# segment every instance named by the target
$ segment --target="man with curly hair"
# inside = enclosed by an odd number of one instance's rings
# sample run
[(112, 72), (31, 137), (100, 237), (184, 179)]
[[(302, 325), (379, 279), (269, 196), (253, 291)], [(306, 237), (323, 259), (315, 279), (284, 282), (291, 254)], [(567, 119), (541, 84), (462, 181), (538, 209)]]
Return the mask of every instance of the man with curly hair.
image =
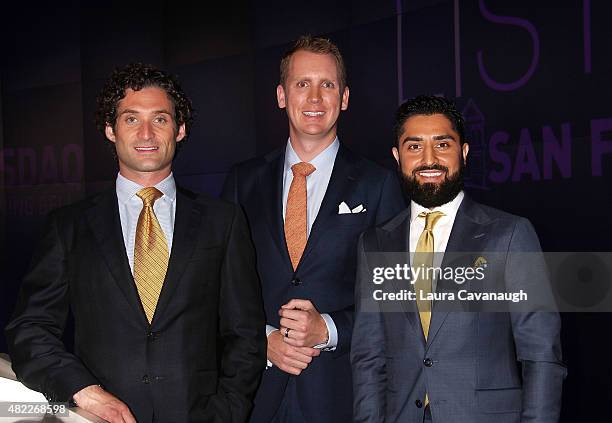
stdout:
[[(148, 65), (134, 64), (116, 70), (98, 98), (98, 127), (114, 147), (120, 168), (114, 189), (51, 213), (39, 247), (21, 287), (21, 295), (6, 333), (14, 369), (19, 379), (30, 388), (43, 392), (50, 402), (74, 401), (77, 405), (110, 422), (245, 422), (265, 361), (265, 326), (254, 252), (245, 218), (239, 207), (176, 187), (172, 172), (172, 163), (178, 143), (186, 142), (192, 119), (192, 104), (173, 77)], [(69, 308), (74, 316), (75, 332), (74, 353), (67, 350), (61, 340)]]

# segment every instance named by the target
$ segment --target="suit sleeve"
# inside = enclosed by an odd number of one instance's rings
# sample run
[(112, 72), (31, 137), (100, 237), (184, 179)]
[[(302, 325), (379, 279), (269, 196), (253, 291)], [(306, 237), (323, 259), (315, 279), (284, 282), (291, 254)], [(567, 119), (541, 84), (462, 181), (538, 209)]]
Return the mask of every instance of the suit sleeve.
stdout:
[(529, 300), (528, 309), (511, 313), (512, 326), (518, 360), (522, 363), (523, 391), (521, 422), (556, 423), (560, 417), (562, 385), (567, 370), (562, 362), (560, 335), (561, 323), (559, 314), (551, 307), (552, 295), (546, 267), (537, 236), (531, 224), (525, 219), (520, 219), (515, 228), (512, 237), (506, 265), (506, 282), (510, 290), (524, 289), (530, 296)]
[(350, 359), (352, 368), (353, 386), (354, 422), (360, 423), (365, 422), (384, 422), (386, 403), (385, 395), (386, 383), (385, 354), (385, 342), (383, 322), (383, 316), (376, 301), (372, 298), (369, 284), (372, 280), (367, 275), (371, 275), (364, 248), (364, 235), (359, 240), (358, 249), (357, 282), (355, 294), (355, 320), (352, 338)]
[(51, 214), (47, 221), (42, 238), (34, 254), (29, 270), (22, 283), (19, 298), (11, 320), (6, 329), (6, 337), (13, 368), (19, 380), (29, 388), (42, 392), (50, 402), (67, 402), (74, 393), (87, 386), (99, 383), (95, 377), (89, 372), (79, 358), (67, 351), (62, 341), (69, 305), (69, 282), (65, 247), (61, 238), (56, 214)]
[(221, 285), (219, 297), (219, 335), (222, 340), (223, 347), (217, 395), (211, 399), (208, 410), (211, 414), (211, 420), (236, 423), (246, 421), (252, 406), (252, 402), (262, 373), (266, 364), (266, 347), (265, 322), (259, 281), (256, 270), (254, 250), (245, 218), (239, 207), (234, 207), (235, 213), (228, 237), (227, 246), (221, 273)]

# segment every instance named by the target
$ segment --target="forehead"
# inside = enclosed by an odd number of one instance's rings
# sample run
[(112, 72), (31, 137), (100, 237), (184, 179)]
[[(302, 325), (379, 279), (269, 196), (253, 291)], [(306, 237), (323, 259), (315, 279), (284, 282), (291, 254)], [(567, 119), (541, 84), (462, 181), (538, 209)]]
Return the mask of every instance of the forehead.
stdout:
[(288, 69), (288, 78), (296, 78), (315, 75), (334, 80), (338, 79), (336, 61), (333, 55), (329, 54), (321, 54), (303, 50), (299, 50), (291, 56), (291, 58)]
[(173, 111), (173, 103), (165, 90), (158, 87), (145, 87), (139, 90), (134, 90), (130, 88), (126, 89), (124, 98), (119, 101), (118, 107), (118, 111), (128, 109), (143, 110), (156, 110), (154, 111), (164, 110)]
[(443, 114), (435, 114), (431, 115), (413, 115), (406, 120), (402, 126), (404, 136), (410, 134), (436, 134), (440, 135), (443, 134), (458, 135), (456, 131), (453, 128), (452, 122)]

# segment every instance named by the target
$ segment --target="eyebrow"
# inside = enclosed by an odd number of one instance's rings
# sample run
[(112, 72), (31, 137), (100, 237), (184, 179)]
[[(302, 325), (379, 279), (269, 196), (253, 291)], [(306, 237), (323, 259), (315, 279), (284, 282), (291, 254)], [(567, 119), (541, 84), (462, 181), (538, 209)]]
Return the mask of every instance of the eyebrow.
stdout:
[[(455, 141), (455, 139), (452, 135), (448, 134), (443, 134), (441, 135), (436, 135), (431, 138), (435, 141), (448, 140), (450, 140), (448, 139)], [(414, 136), (410, 136), (403, 139), (402, 144), (409, 141), (416, 142), (423, 141), (423, 137)]]
[(336, 82), (338, 81), (332, 78), (314, 78), (311, 76), (304, 76), (300, 77), (297, 77), (293, 80), (297, 82), (303, 81), (307, 81), (311, 82), (316, 79), (319, 80), (326, 82), (338, 83)]
[[(121, 110), (120, 115), (127, 114), (137, 114), (141, 113), (141, 111), (130, 109), (126, 109), (122, 111)], [(164, 109), (160, 109), (152, 112), (154, 114), (158, 114), (162, 113), (170, 115), (172, 115), (172, 113)]]
[(454, 141), (455, 139), (452, 135), (448, 134), (444, 134), (442, 135), (438, 135), (433, 137), (433, 139), (437, 141), (441, 140), (445, 140), (450, 139)]

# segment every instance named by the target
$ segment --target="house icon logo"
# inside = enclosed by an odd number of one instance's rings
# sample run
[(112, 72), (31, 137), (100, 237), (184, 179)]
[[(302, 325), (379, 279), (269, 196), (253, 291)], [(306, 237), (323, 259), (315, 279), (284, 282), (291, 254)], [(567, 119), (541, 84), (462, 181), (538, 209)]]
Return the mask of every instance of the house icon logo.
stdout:
[(470, 148), (467, 160), (468, 164), (465, 170), (465, 175), (464, 180), (466, 187), (477, 189), (488, 190), (487, 179), (488, 174), (487, 169), (487, 164), (488, 150), (485, 135), (485, 121), (484, 116), (471, 97), (463, 108), (462, 113), (465, 120), (465, 136)]

